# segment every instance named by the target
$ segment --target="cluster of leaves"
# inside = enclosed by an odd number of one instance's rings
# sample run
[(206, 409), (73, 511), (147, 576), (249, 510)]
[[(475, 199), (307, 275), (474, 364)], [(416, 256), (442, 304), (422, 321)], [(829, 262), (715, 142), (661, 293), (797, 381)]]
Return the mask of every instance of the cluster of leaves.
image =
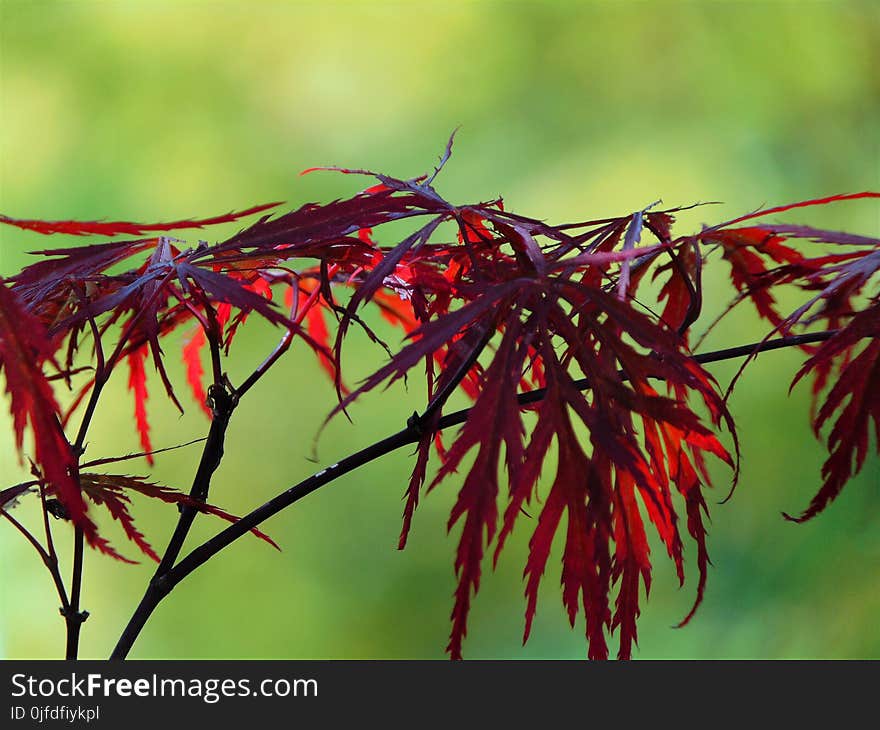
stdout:
[[(880, 196), (877, 192), (846, 195), (763, 210), (681, 237), (672, 233), (676, 209), (645, 209), (616, 217), (558, 226), (505, 210), (501, 200), (454, 206), (436, 191), (433, 181), (451, 153), (452, 140), (433, 173), (406, 180), (362, 170), (318, 168), (374, 177), (376, 184), (351, 197), (272, 216), (276, 203), (209, 219), (146, 225), (118, 222), (51, 222), (0, 217), (0, 223), (46, 234), (134, 238), (36, 252), (40, 259), (0, 284), (0, 352), (20, 449), (28, 422), (33, 434), (34, 481), (0, 492), (0, 510), (31, 488), (53, 498), (94, 547), (121, 558), (95, 526), (88, 503), (106, 507), (146, 556), (159, 559), (136, 527), (127, 508), (130, 491), (177, 504), (193, 499), (143, 478), (82, 472), (83, 437), (101, 389), (117, 366), (126, 363), (144, 455), (152, 459), (144, 365), (151, 360), (173, 405), (182, 408), (165, 366), (161, 342), (172, 330), (188, 327), (183, 353), (190, 390), (209, 416), (204, 381), (208, 359), (213, 385), (239, 398), (296, 338), (311, 349), (334, 380), (340, 398), (334, 413), (345, 412), (362, 394), (424, 368), (427, 408), (409, 422), (421, 434), (414, 470), (405, 492), (403, 548), (420, 496), (460, 469), (467, 469), (447, 526), (460, 528), (455, 563), (457, 579), (448, 652), (460, 658), (470, 605), (489, 551), (496, 562), (517, 522), (536, 510), (524, 573), (527, 638), (555, 536), (563, 524), (562, 599), (572, 624), (583, 613), (590, 658), (608, 657), (608, 634), (618, 632), (618, 657), (631, 655), (642, 593), (651, 583), (648, 524), (684, 582), (685, 530), (695, 548), (699, 580), (691, 616), (702, 598), (709, 559), (705, 525), (708, 457), (736, 468), (736, 436), (723, 392), (690, 351), (690, 332), (701, 316), (702, 266), (718, 249), (729, 264), (738, 302), (748, 300), (781, 336), (822, 322), (830, 337), (812, 351), (797, 378), (814, 371), (816, 395), (831, 386), (813, 420), (817, 433), (835, 414), (822, 488), (799, 520), (812, 517), (834, 498), (867, 456), (869, 419), (880, 428), (880, 301), (870, 287), (880, 266), (880, 240), (792, 225), (754, 225), (753, 220), (799, 207)], [(242, 324), (253, 314), (282, 329), (280, 346), (237, 388), (220, 365)], [(389, 361), (353, 390), (343, 380), (343, 344), (353, 327), (388, 349)], [(229, 222), (253, 214), (261, 217), (227, 240), (190, 246), (169, 236), (140, 236)], [(461, 429), (445, 445), (437, 428), (447, 398), (460, 387), (474, 402)], [(368, 305), (404, 330), (407, 344), (392, 350), (369, 324)], [(782, 285), (805, 291), (806, 303), (792, 313), (779, 313), (774, 294)], [(392, 243), (380, 242), (382, 226), (412, 218), (414, 232)], [(638, 298), (649, 280), (660, 282), (657, 312)], [(74, 388), (72, 405), (62, 411), (52, 387)], [(432, 448), (440, 459), (436, 477), (426, 482)], [(723, 425), (731, 435), (732, 455), (717, 436)], [(83, 413), (78, 435), (67, 435), (75, 413)], [(233, 519), (216, 508), (202, 504), (198, 508)]]

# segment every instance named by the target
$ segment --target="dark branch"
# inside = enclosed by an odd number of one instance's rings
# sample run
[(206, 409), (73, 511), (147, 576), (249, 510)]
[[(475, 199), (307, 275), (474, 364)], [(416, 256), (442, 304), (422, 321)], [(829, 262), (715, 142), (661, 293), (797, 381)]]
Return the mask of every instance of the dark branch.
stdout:
[(62, 612), (66, 622), (67, 628), (66, 659), (71, 660), (77, 659), (78, 655), (79, 638), (82, 625), (88, 616), (88, 612), (80, 610), (80, 604), (84, 551), (84, 534), (82, 529), (77, 527), (74, 536), (74, 545), (70, 603)]

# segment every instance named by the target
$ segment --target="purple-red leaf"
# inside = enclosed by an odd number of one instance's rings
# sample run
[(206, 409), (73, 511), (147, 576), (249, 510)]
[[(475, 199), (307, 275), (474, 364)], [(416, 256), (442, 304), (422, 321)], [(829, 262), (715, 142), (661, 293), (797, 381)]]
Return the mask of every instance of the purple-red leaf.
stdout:
[(0, 363), (6, 379), (6, 392), (10, 395), (16, 446), (21, 453), (26, 428), (29, 424), (33, 436), (35, 461), (52, 491), (62, 503), (73, 522), (82, 529), (93, 544), (97, 537), (95, 527), (86, 514), (86, 506), (75, 478), (76, 459), (61, 427), (60, 412), (52, 388), (43, 371), (44, 365), (50, 361), (54, 347), (41, 323), (23, 308), (5, 283), (0, 280)]
[(245, 210), (202, 219), (191, 219), (173, 222), (148, 224), (119, 221), (53, 221), (22, 219), (16, 219), (0, 214), (0, 223), (43, 234), (60, 234), (80, 236), (89, 235), (107, 236), (124, 235), (141, 235), (145, 233), (187, 229), (196, 229), (231, 222), (277, 207), (281, 202), (257, 205)]
[(139, 434), (141, 445), (145, 453), (145, 457), (148, 464), (153, 465), (154, 461), (152, 454), (152, 445), (150, 437), (150, 428), (146, 408), (146, 402), (148, 398), (148, 393), (146, 383), (146, 375), (144, 366), (147, 356), (145, 347), (131, 352), (128, 356), (129, 374), (128, 386), (134, 397), (134, 413), (137, 430)]

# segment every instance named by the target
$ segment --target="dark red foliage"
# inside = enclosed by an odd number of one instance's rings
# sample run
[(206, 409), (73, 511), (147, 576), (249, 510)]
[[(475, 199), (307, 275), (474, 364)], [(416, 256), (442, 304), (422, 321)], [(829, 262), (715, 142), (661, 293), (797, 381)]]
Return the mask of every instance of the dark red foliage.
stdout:
[[(130, 498), (126, 492), (134, 492), (170, 504), (191, 506), (204, 513), (217, 516), (232, 523), (238, 518), (215, 506), (194, 500), (187, 495), (171, 488), (148, 482), (146, 478), (112, 474), (98, 474), (83, 472), (80, 476), (80, 484), (85, 495), (96, 505), (106, 507), (112, 517), (120, 522), (127, 537), (148, 557), (158, 563), (160, 559), (141, 532), (136, 527), (129, 510)], [(253, 534), (278, 549), (278, 545), (263, 532), (253, 529)], [(124, 562), (134, 562), (118, 555)]]
[[(863, 467), (868, 451), (871, 421), (874, 425), (875, 441), (880, 439), (880, 305), (874, 304), (872, 308), (856, 315), (848, 326), (821, 346), (798, 374), (795, 382), (804, 374), (826, 362), (840, 361), (840, 374), (814, 419), (814, 429), (818, 435), (821, 428), (831, 419), (835, 412), (840, 411), (828, 437), (829, 457), (822, 467), (823, 485), (804, 512), (796, 518), (786, 517), (801, 523), (821, 512), (841, 491), (848, 480)], [(858, 354), (854, 354), (862, 338), (871, 338)]]
[[(618, 482), (633, 486), (647, 506), (647, 514), (683, 575), (683, 548), (669, 484), (685, 496), (691, 534), (697, 542), (701, 576), (707, 563), (705, 535), (700, 518), (702, 473), (694, 468), (706, 450), (731, 461), (724, 448), (684, 403), (692, 391), (709, 407), (713, 422), (726, 416), (710, 377), (690, 360), (676, 331), (642, 313), (628, 296), (632, 282), (611, 275), (610, 268), (626, 269), (633, 258), (656, 255), (660, 247), (635, 248), (634, 215), (618, 219), (617, 229), (630, 232), (622, 253), (605, 250), (607, 239), (587, 233), (575, 236), (537, 221), (508, 214), (494, 207), (467, 211), (458, 245), (445, 245), (443, 254), (460, 263), (452, 289), (442, 286), (444, 309), (411, 333), (412, 342), (339, 404), (340, 411), (368, 390), (401, 378), (419, 363), (445, 351), (442, 374), (450, 375), (483, 340), (481, 333), (497, 329), (501, 339), (489, 362), (479, 370), (474, 406), (458, 437), (446, 453), (432, 487), (457, 470), (470, 451), (476, 451), (449, 521), (450, 529), (462, 522), (455, 567), (458, 577), (449, 650), (454, 659), (460, 657), (471, 598), (479, 585), (484, 554), (497, 538), (496, 557), (526, 504), (535, 499), (541, 467), (555, 441), (559, 471), (537, 522), (527, 566), (527, 636), (537, 601), (538, 588), (554, 536), (563, 516), (569, 525), (563, 559), (563, 599), (573, 623), (583, 605), (591, 656), (607, 656), (605, 630), (622, 625), (621, 656), (629, 656), (638, 608), (638, 584), (632, 581), (633, 570), (648, 583), (650, 572), (641, 517), (633, 500), (615, 500)], [(548, 386), (530, 441), (517, 397), (526, 374), (535, 372)], [(427, 465), (427, 439), (423, 439), (409, 488), (401, 544), (405, 541)], [(438, 301), (433, 277), (410, 275), (412, 295), (430, 306)], [(499, 536), (498, 513), (499, 475), (503, 460), (510, 496)], [(660, 396), (648, 386), (648, 378), (663, 378), (678, 392), (675, 399)], [(607, 601), (615, 582), (622, 586), (613, 618)], [(571, 417), (588, 430), (591, 444), (585, 450)], [(644, 450), (639, 449), (637, 421), (647, 431)], [(576, 377), (584, 377), (591, 387), (586, 394)], [(464, 301), (461, 307), (450, 309), (452, 298)], [(442, 379), (428, 388), (442, 392)], [(616, 554), (610, 549), (616, 538), (621, 540)], [(583, 245), (596, 236), (599, 244)]]
[(204, 331), (201, 326), (196, 326), (182, 349), (182, 355), (186, 368), (187, 380), (190, 386), (193, 398), (207, 416), (211, 418), (211, 411), (206, 404), (207, 392), (203, 382), (204, 370), (202, 364), (202, 353), (207, 343)]
[[(423, 371), (426, 409), (410, 422), (420, 441), (406, 496), (400, 546), (404, 547), (424, 485), (431, 490), (460, 469), (465, 471), (447, 526), (458, 534), (449, 654), (459, 659), (488, 553), (496, 562), (517, 525), (532, 520), (525, 568), (525, 639), (531, 631), (556, 535), (561, 534), (561, 598), (573, 626), (582, 615), (590, 658), (608, 657), (610, 634), (618, 634), (617, 656), (629, 657), (637, 640), (637, 620), (652, 577), (648, 532), (655, 534), (683, 583), (688, 549), (698, 570), (694, 604), (681, 623), (689, 621), (704, 595), (709, 557), (706, 532), (707, 456), (736, 468), (737, 437), (719, 387), (690, 351), (691, 330), (702, 314), (702, 270), (716, 248), (729, 264), (736, 302), (750, 300), (775, 331), (786, 334), (818, 322), (838, 332), (812, 351), (798, 377), (815, 371), (817, 394), (830, 385), (813, 423), (817, 431), (832, 421), (823, 486), (799, 521), (819, 513), (866, 461), (870, 422), (880, 427), (880, 304), (870, 287), (880, 266), (880, 240), (790, 224), (756, 224), (755, 219), (813, 205), (880, 197), (876, 192), (836, 196), (757, 211), (688, 236), (673, 233), (677, 209), (646, 208), (609, 218), (559, 225), (507, 211), (500, 199), (458, 206), (441, 197), (433, 183), (452, 150), (452, 139), (432, 173), (405, 180), (363, 170), (325, 168), (378, 181), (358, 194), (324, 204), (310, 203), (272, 217), (266, 205), (213, 218), (164, 224), (49, 222), (0, 217), (0, 222), (41, 233), (138, 236), (223, 223), (265, 213), (225, 241), (192, 245), (164, 236), (49, 250), (0, 287), (0, 360), (5, 371), (19, 449), (29, 422), (40, 479), (97, 547), (120, 557), (96, 531), (83, 498), (106, 508), (143, 553), (158, 558), (128, 511), (130, 491), (235, 520), (218, 509), (137, 477), (83, 473), (66, 427), (73, 413), (82, 413), (123, 359), (128, 363), (136, 426), (148, 460), (153, 450), (147, 418), (146, 361), (150, 359), (170, 400), (180, 408), (161, 345), (184, 324), (183, 356), (189, 390), (209, 417), (210, 385), (236, 394), (234, 373), (228, 379), (221, 361), (249, 316), (260, 318), (279, 328), (279, 345), (245, 382), (247, 388), (295, 342), (306, 343), (335, 382), (340, 400), (333, 413), (346, 411), (367, 392)], [(353, 390), (343, 381), (344, 343), (353, 327), (387, 350), (389, 360)], [(442, 444), (437, 429), (449, 395), (460, 389), (474, 401), (463, 425)], [(371, 321), (377, 313), (403, 331), (406, 343), (395, 350)], [(779, 312), (777, 292), (785, 286), (800, 293), (804, 304), (791, 313)], [(74, 387), (74, 402), (62, 419), (52, 387)], [(412, 219), (411, 233), (386, 241), (387, 225)], [(659, 300), (641, 302), (648, 281), (658, 281)], [(428, 481), (432, 443), (440, 466)], [(718, 437), (723, 426), (729, 433), (729, 451)]]
[(782, 244), (783, 238), (761, 227), (724, 229), (703, 234), (702, 240), (709, 243), (716, 242), (721, 244), (724, 258), (731, 264), (731, 277), (733, 284), (740, 293), (751, 298), (759, 314), (777, 327), (782, 323), (782, 319), (775, 310), (776, 303), (769, 284), (768, 270), (782, 264), (796, 264), (801, 262), (803, 257), (798, 251)]
[[(795, 326), (823, 323), (826, 329), (837, 333), (816, 349), (795, 377), (792, 387), (807, 373), (815, 374), (813, 393), (816, 400), (829, 384), (833, 373), (838, 372), (837, 381), (831, 384), (824, 403), (814, 405), (813, 425), (816, 435), (837, 414), (828, 436), (829, 457), (822, 467), (823, 484), (805, 511), (798, 517), (784, 516), (798, 522), (806, 521), (820, 512), (840, 493), (848, 480), (862, 468), (868, 451), (870, 421), (875, 421), (875, 435), (879, 436), (880, 403), (875, 395), (880, 391), (880, 372), (876, 339), (880, 330), (880, 309), (876, 284), (880, 270), (880, 239), (798, 225), (777, 224), (759, 228), (714, 230), (706, 234), (709, 240), (721, 240), (727, 248), (735, 240), (750, 257), (766, 253), (779, 265), (772, 267), (757, 266), (752, 278), (738, 287), (756, 304), (759, 313), (775, 323), (774, 331), (791, 331)], [(802, 290), (806, 296), (804, 303), (788, 314), (778, 312), (770, 292), (786, 287)], [(796, 208), (860, 198), (879, 198), (880, 194), (866, 192), (807, 201), (745, 216), (735, 222)], [(819, 250), (813, 255), (802, 254), (789, 245), (799, 240), (809, 241), (811, 249), (825, 243), (826, 250)], [(743, 231), (748, 231), (749, 242), (741, 238)], [(876, 288), (868, 290), (873, 281)]]
[(44, 371), (45, 366), (52, 364), (52, 344), (42, 323), (22, 306), (14, 293), (0, 281), (0, 363), (5, 375), (7, 392), (10, 398), (17, 449), (22, 450), (25, 428), (30, 425), (34, 440), (34, 455), (35, 463), (51, 487), (52, 491), (65, 506), (73, 522), (83, 528), (94, 544), (97, 537), (94, 525), (87, 517), (84, 501), (75, 477), (76, 458), (60, 424), (60, 412), (51, 386)]
[(277, 202), (252, 207), (245, 210), (203, 219), (154, 224), (143, 224), (127, 222), (85, 221), (54, 221), (14, 219), (0, 214), (0, 222), (9, 225), (43, 234), (61, 234), (82, 236), (89, 235), (111, 236), (120, 235), (141, 235), (145, 233), (198, 228), (232, 222), (279, 206), (282, 203)]
[[(839, 411), (828, 436), (829, 457), (822, 467), (823, 485), (806, 510), (797, 518), (786, 517), (801, 523), (821, 512), (841, 491), (850, 477), (862, 470), (868, 450), (871, 420), (874, 424), (875, 441), (880, 441), (880, 309), (880, 300), (875, 293), (866, 308), (858, 312), (854, 301), (865, 285), (880, 269), (880, 251), (873, 252), (844, 264), (831, 267), (832, 279), (810, 303), (821, 302), (818, 313), (811, 319), (826, 319), (838, 332), (818, 348), (795, 376), (792, 387), (808, 372), (816, 373), (813, 392), (817, 398), (825, 388), (832, 373), (838, 371), (838, 378), (829, 389), (825, 400), (814, 414), (813, 427), (818, 438), (823, 427)], [(812, 286), (822, 276), (807, 276)], [(806, 312), (798, 310), (790, 318), (800, 318)]]

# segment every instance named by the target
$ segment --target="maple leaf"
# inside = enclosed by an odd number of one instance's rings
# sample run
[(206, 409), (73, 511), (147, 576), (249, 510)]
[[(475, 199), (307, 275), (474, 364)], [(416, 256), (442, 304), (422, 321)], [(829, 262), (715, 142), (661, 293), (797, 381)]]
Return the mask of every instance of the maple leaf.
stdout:
[(33, 313), (41, 317), (48, 328), (59, 323), (72, 314), (80, 303), (80, 298), (76, 296), (74, 286), (80, 282), (88, 298), (94, 298), (109, 281), (98, 278), (112, 267), (155, 246), (158, 239), (142, 239), (131, 241), (120, 241), (68, 248), (33, 251), (31, 254), (46, 257), (24, 268), (10, 279), (17, 294)]
[(211, 418), (211, 411), (207, 404), (207, 393), (203, 381), (204, 371), (201, 360), (201, 353), (207, 343), (204, 329), (198, 325), (184, 345), (182, 351), (183, 360), (186, 367), (186, 375), (193, 398), (199, 405), (204, 414)]
[(72, 521), (93, 541), (97, 538), (95, 527), (86, 514), (86, 507), (75, 477), (76, 458), (61, 426), (59, 409), (51, 386), (44, 372), (44, 365), (51, 360), (54, 348), (42, 324), (22, 307), (5, 282), (0, 281), (0, 365), (6, 377), (6, 391), (10, 397), (16, 446), (21, 454), (25, 429), (29, 423), (33, 437), (35, 461), (53, 492), (63, 504)]
[(721, 244), (725, 257), (731, 265), (733, 283), (739, 292), (751, 298), (759, 314), (778, 327), (784, 320), (775, 308), (776, 302), (770, 290), (769, 281), (765, 276), (768, 272), (768, 261), (774, 264), (799, 264), (803, 257), (798, 251), (782, 244), (783, 237), (775, 235), (772, 229), (750, 227), (718, 230), (702, 234), (701, 238), (702, 242), (712, 242)]
[(194, 219), (165, 223), (147, 224), (118, 221), (111, 222), (101, 221), (55, 221), (16, 219), (0, 214), (0, 223), (43, 234), (60, 234), (80, 236), (95, 235), (111, 237), (117, 235), (140, 235), (144, 233), (186, 229), (195, 229), (232, 222), (276, 207), (282, 203), (276, 202), (252, 207), (245, 210), (202, 219)]
[[(880, 350), (877, 346), (880, 305), (868, 286), (880, 268), (880, 240), (800, 225), (755, 223), (758, 218), (811, 206), (880, 197), (870, 192), (832, 196), (753, 212), (684, 237), (672, 233), (676, 208), (655, 211), (654, 206), (612, 217), (555, 225), (507, 210), (501, 199), (462, 205), (449, 202), (435, 188), (436, 178), (452, 154), (453, 134), (432, 171), (407, 179), (351, 168), (312, 168), (373, 177), (377, 183), (350, 197), (274, 214), (275, 203), (217, 217), (160, 224), (29, 220), (0, 217), (0, 223), (45, 234), (133, 236), (208, 226), (259, 214), (254, 222), (219, 243), (188, 243), (162, 236), (35, 252), (41, 258), (0, 286), (0, 362), (5, 372), (19, 451), (27, 424), (34, 435), (37, 481), (59, 498), (93, 546), (123, 560), (88, 520), (84, 498), (108, 511), (143, 554), (158, 559), (130, 512), (132, 492), (236, 521), (231, 514), (141, 477), (81, 473), (63, 426), (88, 394), (89, 409), (113, 370), (126, 360), (140, 442), (151, 464), (153, 452), (147, 417), (146, 360), (150, 356), (170, 400), (180, 409), (164, 359), (162, 340), (181, 324), (193, 327), (182, 351), (189, 388), (206, 413), (202, 352), (210, 343), (214, 379), (221, 377), (219, 358), (251, 316), (282, 328), (281, 341), (238, 390), (226, 382), (234, 398), (248, 390), (298, 336), (316, 355), (338, 390), (337, 415), (369, 391), (407, 378), (413, 368), (423, 365), (427, 407), (409, 419), (407, 433), (417, 445), (415, 464), (406, 488), (399, 548), (405, 546), (422, 491), (435, 489), (460, 468), (465, 471), (447, 526), (458, 534), (454, 566), (457, 579), (447, 651), (461, 658), (471, 604), (479, 589), (487, 554), (495, 565), (516, 526), (535, 513), (524, 572), (525, 640), (530, 634), (555, 539), (561, 537), (561, 599), (572, 626), (583, 616), (589, 658), (606, 658), (616, 633), (618, 657), (629, 658), (638, 639), (637, 621), (653, 575), (648, 533), (653, 530), (683, 584), (687, 549), (692, 549), (698, 573), (694, 603), (680, 625), (688, 623), (704, 596), (709, 562), (706, 528), (709, 457), (737, 467), (716, 434), (725, 424), (738, 454), (735, 429), (717, 385), (688, 349), (689, 331), (702, 312), (702, 266), (714, 248), (722, 249), (739, 301), (750, 301), (777, 333), (821, 322), (837, 334), (815, 349), (794, 381), (812, 372), (815, 398), (830, 385), (813, 423), (817, 436), (830, 423), (822, 487), (798, 521), (820, 512), (866, 462), (870, 422), (880, 422)], [(390, 359), (352, 391), (344, 386), (342, 347), (355, 326), (387, 350)], [(442, 444), (440, 432), (446, 400), (459, 389), (474, 401), (459, 431)], [(406, 335), (396, 352), (380, 338), (363, 312), (370, 305)], [(76, 391), (63, 419), (51, 389), (55, 379), (73, 389), (76, 376), (92, 366), (92, 372)], [(786, 286), (807, 295), (804, 303), (788, 315), (779, 311), (778, 294)], [(638, 299), (640, 283), (659, 279), (661, 311)], [(426, 476), (434, 444), (440, 466), (431, 481)], [(276, 286), (284, 286), (289, 313), (277, 306)], [(14, 487), (0, 493), (1, 505), (23, 493)], [(90, 462), (113, 463), (134, 455)]]
[[(523, 241), (534, 229), (521, 223), (497, 226), (503, 235), (519, 240), (524, 255), (511, 258), (488, 251), (481, 271), (470, 269), (471, 281), (458, 280), (457, 293), (466, 304), (422, 324), (410, 334), (411, 341), (337, 406), (335, 413), (381, 383), (392, 384), (424, 358), (469, 341), (463, 352), (473, 350), (478, 326), (501, 334), (490, 364), (480, 371), (475, 404), (428, 489), (432, 489), (457, 469), (469, 451), (477, 451), (449, 519), (449, 528), (462, 524), (454, 567), (458, 576), (448, 650), (452, 658), (460, 658), (472, 596), (479, 588), (484, 554), (498, 533), (499, 471), (503, 454), (510, 484), (510, 503), (496, 544), (495, 559), (526, 501), (530, 499), (552, 440), (557, 440), (560, 471), (540, 515), (526, 568), (527, 596), (526, 637), (534, 615), (538, 588), (553, 538), (564, 514), (568, 516), (568, 534), (563, 560), (563, 600), (572, 622), (581, 608), (586, 616), (590, 657), (606, 657), (605, 631), (622, 626), (621, 656), (629, 656), (639, 592), (632, 587), (632, 568), (618, 571), (610, 546), (615, 536), (613, 504), (621, 505), (613, 484), (634, 484), (682, 579), (682, 546), (668, 484), (674, 483), (686, 498), (690, 533), (697, 543), (701, 577), (696, 604), (702, 596), (707, 560), (704, 529), (693, 506), (705, 504), (694, 482), (695, 469), (686, 469), (686, 450), (709, 452), (729, 462), (727, 452), (684, 403), (691, 391), (703, 397), (715, 420), (728, 417), (710, 378), (689, 360), (674, 332), (635, 311), (631, 302), (603, 292), (602, 281), (608, 266), (655, 253), (655, 248), (600, 251), (554, 260), (538, 246)], [(538, 410), (540, 417), (527, 447), (518, 393), (524, 374), (538, 363), (549, 390)], [(408, 490), (400, 544), (404, 545), (425, 473), (430, 427), (428, 422)], [(677, 400), (664, 398), (646, 388), (649, 377), (660, 377), (679, 389)], [(619, 547), (619, 556), (631, 555), (648, 585), (647, 555), (635, 543)], [(592, 453), (583, 450), (567, 412), (575, 413), (591, 435)], [(634, 417), (638, 417), (657, 434), (642, 450), (637, 449)], [(575, 364), (589, 383), (593, 398), (587, 399), (567, 371)], [(626, 583), (613, 616), (608, 602), (613, 581)], [(621, 341), (623, 333), (651, 351), (642, 353)], [(596, 281), (576, 281), (580, 274), (591, 269), (600, 273)], [(556, 339), (566, 350), (562, 360), (556, 355)], [(493, 284), (482, 279), (494, 274)]]
[[(477, 447), (477, 456), (466, 477), (446, 526), (450, 531), (460, 519), (464, 519), (455, 560), (455, 570), (459, 578), (452, 615), (453, 629), (447, 650), (453, 659), (461, 659), (461, 643), (467, 631), (467, 618), (470, 606), (471, 593), (478, 590), (485, 543), (491, 543), (496, 532), (499, 463), (504, 446), (509, 477), (522, 462), (522, 441), (524, 433), (516, 391), (519, 380), (516, 358), (512, 356), (518, 332), (510, 327), (505, 333), (497, 355), (486, 373), (485, 384), (474, 405), (474, 416), (468, 419), (459, 436), (446, 455), (443, 465), (429, 488), (433, 488), (449, 474), (455, 472), (468, 451)], [(490, 432), (493, 438), (485, 438)]]
[(880, 198), (880, 192), (866, 191), (857, 193), (840, 194), (788, 204), (758, 210), (718, 225), (714, 228), (724, 228), (752, 219), (804, 207), (822, 206), (830, 203), (861, 199)]
[(150, 437), (150, 428), (146, 410), (146, 402), (148, 398), (144, 365), (148, 353), (144, 347), (128, 353), (129, 375), (128, 388), (132, 391), (134, 398), (134, 412), (136, 425), (142, 447), (148, 464), (153, 465), (154, 461), (152, 454), (152, 445)]
[[(104, 506), (115, 520), (119, 521), (127, 537), (148, 557), (158, 563), (160, 558), (135, 525), (134, 520), (129, 510), (130, 498), (126, 492), (134, 492), (169, 504), (186, 505), (206, 514), (211, 514), (229, 522), (236, 522), (239, 518), (213, 505), (193, 499), (188, 495), (166, 486), (150, 482), (144, 477), (113, 474), (100, 474), (84, 472), (80, 475), (83, 491), (94, 504)], [(251, 531), (255, 536), (280, 550), (277, 544), (263, 532), (255, 528)], [(134, 562), (125, 558), (120, 558), (126, 562)]]

